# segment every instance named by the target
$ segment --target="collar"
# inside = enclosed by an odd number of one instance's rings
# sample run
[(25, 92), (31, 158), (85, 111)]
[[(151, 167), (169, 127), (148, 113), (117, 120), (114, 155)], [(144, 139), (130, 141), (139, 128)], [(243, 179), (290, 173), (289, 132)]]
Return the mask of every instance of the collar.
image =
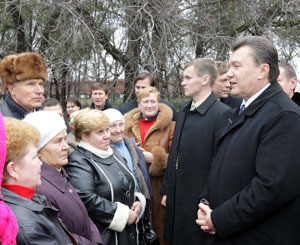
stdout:
[(91, 152), (101, 158), (107, 158), (113, 155), (113, 151), (110, 146), (108, 149), (109, 150), (103, 151), (105, 150), (101, 150), (95, 147), (88, 143), (81, 140), (77, 145)]
[(23, 186), (18, 185), (14, 185), (6, 184), (3, 183), (2, 186), (11, 191), (21, 196), (30, 200), (32, 200), (33, 195), (35, 194), (35, 190), (31, 188)]
[(5, 100), (6, 100), (6, 102), (11, 110), (14, 112), (14, 117), (15, 115), (16, 119), (22, 120), (29, 112), (20, 105), (14, 101), (10, 94), (8, 92), (8, 94)]
[[(202, 115), (204, 115), (209, 109), (217, 100), (217, 97), (211, 92), (207, 99), (199, 106), (194, 110), (196, 111), (190, 111), (193, 112), (197, 111), (199, 113)], [(183, 111), (189, 111), (191, 106), (192, 101), (188, 102), (183, 106)]]
[(191, 107), (196, 108), (200, 106), (205, 100), (206, 102), (206, 100), (210, 95), (212, 93), (208, 93), (207, 95), (201, 98), (197, 101), (194, 101), (193, 99), (191, 106)]
[(140, 120), (145, 121), (152, 121), (156, 119), (159, 113), (159, 111), (156, 113), (157, 114), (152, 117), (144, 117), (142, 113), (140, 113)]
[(269, 81), (265, 86), (249, 98), (247, 101), (244, 98), (242, 104), (241, 103), (240, 107), (244, 105), (245, 105), (245, 109), (246, 108), (256, 99), (272, 84)]
[(119, 141), (121, 142), (114, 143), (116, 142), (111, 142), (112, 145), (116, 148), (120, 148), (125, 146), (125, 144), (124, 140)]
[[(44, 162), (43, 161), (41, 168), (41, 172), (42, 178), (49, 182), (51, 184), (56, 188), (62, 192), (64, 193), (66, 190), (68, 184), (68, 180), (69, 178), (66, 172), (62, 166), (60, 173), (58, 170), (48, 164)], [(39, 187), (37, 190), (38, 190), (39, 193)]]
[[(3, 200), (7, 203), (11, 203), (16, 205), (21, 206), (36, 212), (40, 212), (45, 208), (49, 207), (49, 204), (47, 200), (44, 196), (36, 194), (33, 195), (32, 200), (27, 199), (4, 187), (1, 189), (3, 196)], [(52, 210), (56, 210), (57, 212), (57, 209), (53, 207), (51, 207)]]

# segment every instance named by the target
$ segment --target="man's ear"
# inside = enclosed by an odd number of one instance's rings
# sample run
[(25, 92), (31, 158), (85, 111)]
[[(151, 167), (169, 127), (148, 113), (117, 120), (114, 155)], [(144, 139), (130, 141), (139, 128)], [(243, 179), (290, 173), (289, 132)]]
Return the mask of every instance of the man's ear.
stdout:
[(264, 79), (269, 76), (270, 69), (269, 65), (265, 63), (266, 64), (261, 64), (260, 67), (260, 75), (257, 77), (260, 79)]
[(290, 89), (294, 91), (297, 85), (297, 78), (295, 77), (293, 77), (289, 82)]
[(12, 161), (10, 161), (5, 167), (6, 171), (5, 171), (9, 178), (11, 178), (15, 180), (18, 180), (19, 178), (19, 168), (20, 168), (18, 164), (16, 162)]
[(202, 80), (202, 85), (206, 85), (205, 86), (210, 84), (210, 76), (208, 75), (204, 75), (203, 77), (202, 75), (203, 82)]

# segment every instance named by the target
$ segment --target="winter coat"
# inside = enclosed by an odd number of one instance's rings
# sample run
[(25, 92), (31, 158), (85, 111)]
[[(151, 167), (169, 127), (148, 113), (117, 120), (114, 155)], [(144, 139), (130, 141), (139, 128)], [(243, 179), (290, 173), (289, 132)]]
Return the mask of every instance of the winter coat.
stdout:
[(209, 202), (212, 209), (211, 218), (218, 233), (210, 239), (216, 239), (213, 244), (235, 244), (239, 245), (262, 244), (266, 245), (283, 244), (289, 245), (294, 244), (300, 244), (300, 180), (299, 176), (300, 170), (300, 153), (299, 149), (300, 141), (300, 109), (283, 91), (278, 82), (274, 82), (238, 116), (238, 108), (230, 119), (230, 123), (222, 134), (218, 144), (217, 153), (212, 164), (211, 174), (208, 179), (207, 190), (205, 197)]
[[(4, 201), (10, 208), (14, 214), (16, 218), (19, 228), (17, 239), (17, 244), (27, 245), (32, 244), (50, 245), (51, 244), (72, 244), (66, 233), (62, 227), (65, 226), (59, 221), (58, 214), (58, 210), (50, 206), (48, 202), (45, 197), (37, 194), (33, 196), (32, 200), (25, 198), (3, 187), (1, 191), (4, 196)], [(72, 237), (70, 233), (68, 235)]]
[(211, 163), (215, 152), (218, 139), (226, 126), (231, 109), (222, 103), (218, 101), (215, 95), (212, 92), (205, 101), (193, 111), (190, 110), (192, 101), (187, 102), (181, 107), (175, 129), (172, 145), (164, 178), (164, 185), (162, 189), (162, 193), (167, 194), (167, 201), (164, 237), (175, 245), (188, 244), (192, 245), (201, 244), (202, 238), (205, 234), (195, 222), (197, 215), (198, 205), (197, 207), (199, 197), (205, 186), (209, 173), (211, 167)]
[[(70, 184), (68, 176), (65, 170), (62, 168), (60, 173), (53, 167), (44, 162), (43, 163), (41, 169), (41, 179), (42, 183), (41, 186), (37, 189), (37, 193), (45, 196), (51, 203), (55, 207), (60, 211), (59, 215), (63, 222), (71, 233), (78, 235), (81, 244), (98, 244), (102, 244), (103, 242), (99, 232), (95, 225), (89, 217), (86, 209), (80, 198), (75, 190), (71, 184)], [(82, 240), (81, 237), (87, 238)]]
[(12, 98), (10, 94), (8, 94), (1, 105), (0, 106), (0, 111), (4, 117), (10, 117), (15, 118), (20, 120), (24, 119), (24, 118), (29, 112), (20, 105), (15, 102)]
[(151, 127), (146, 134), (142, 145), (139, 125), (139, 121), (141, 112), (139, 108), (137, 108), (124, 115), (126, 124), (126, 128), (125, 135), (128, 137), (134, 137), (137, 143), (147, 151), (152, 152), (154, 159), (148, 169), (153, 193), (152, 206), (152, 218), (154, 230), (155, 230), (159, 237), (161, 244), (166, 244), (162, 237), (165, 212), (165, 208), (161, 204), (162, 195), (160, 193), (160, 189), (161, 187), (163, 174), (166, 167), (169, 149), (171, 144), (175, 127), (175, 123), (172, 119), (172, 110), (166, 104), (159, 103), (158, 115), (155, 123)]
[[(134, 99), (120, 106), (119, 110), (123, 115), (138, 107), (137, 98)], [(177, 112), (172, 103), (169, 102), (165, 100), (161, 99), (160, 98), (160, 103), (163, 103), (167, 105), (172, 109), (173, 113), (172, 120), (175, 121), (177, 120)]]
[[(137, 196), (145, 208), (145, 198), (139, 193), (135, 193), (135, 183), (134, 178), (130, 171), (127, 169), (125, 161), (118, 151), (114, 151), (113, 155), (107, 158), (101, 158), (94, 154), (90, 151), (78, 146), (74, 152), (69, 157), (69, 163), (65, 168), (69, 175), (70, 181), (78, 193), (86, 207), (89, 215), (96, 225), (101, 234), (105, 244), (114, 245), (125, 245), (130, 244), (134, 245), (138, 244), (137, 231), (136, 224), (127, 225), (128, 213)], [(141, 215), (144, 213), (142, 209)]]

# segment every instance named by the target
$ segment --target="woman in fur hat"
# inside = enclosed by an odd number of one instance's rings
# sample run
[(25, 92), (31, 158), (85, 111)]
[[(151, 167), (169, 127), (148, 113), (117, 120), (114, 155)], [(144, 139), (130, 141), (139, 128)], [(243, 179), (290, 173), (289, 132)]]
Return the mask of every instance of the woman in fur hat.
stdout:
[(172, 119), (173, 115), (172, 110), (166, 105), (158, 102), (160, 97), (158, 91), (153, 87), (148, 87), (141, 90), (138, 95), (138, 108), (135, 109), (125, 114), (126, 130), (125, 135), (128, 137), (134, 137), (144, 154), (147, 163), (149, 167), (149, 172), (153, 194), (152, 205), (152, 220), (154, 229), (158, 235), (161, 245), (169, 243), (163, 239), (163, 232), (165, 212), (165, 207), (161, 206), (162, 196), (160, 190), (162, 183), (163, 174), (166, 167), (169, 149), (171, 145), (172, 140), (175, 127), (175, 123)]

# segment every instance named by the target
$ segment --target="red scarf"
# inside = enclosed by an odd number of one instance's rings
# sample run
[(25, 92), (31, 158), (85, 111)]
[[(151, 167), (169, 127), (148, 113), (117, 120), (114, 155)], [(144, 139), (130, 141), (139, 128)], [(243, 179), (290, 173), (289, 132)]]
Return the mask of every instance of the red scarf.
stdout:
[(28, 199), (32, 200), (33, 195), (35, 194), (35, 190), (31, 188), (23, 186), (18, 185), (14, 185), (4, 184), (3, 182), (2, 186), (15, 193), (19, 195)]

